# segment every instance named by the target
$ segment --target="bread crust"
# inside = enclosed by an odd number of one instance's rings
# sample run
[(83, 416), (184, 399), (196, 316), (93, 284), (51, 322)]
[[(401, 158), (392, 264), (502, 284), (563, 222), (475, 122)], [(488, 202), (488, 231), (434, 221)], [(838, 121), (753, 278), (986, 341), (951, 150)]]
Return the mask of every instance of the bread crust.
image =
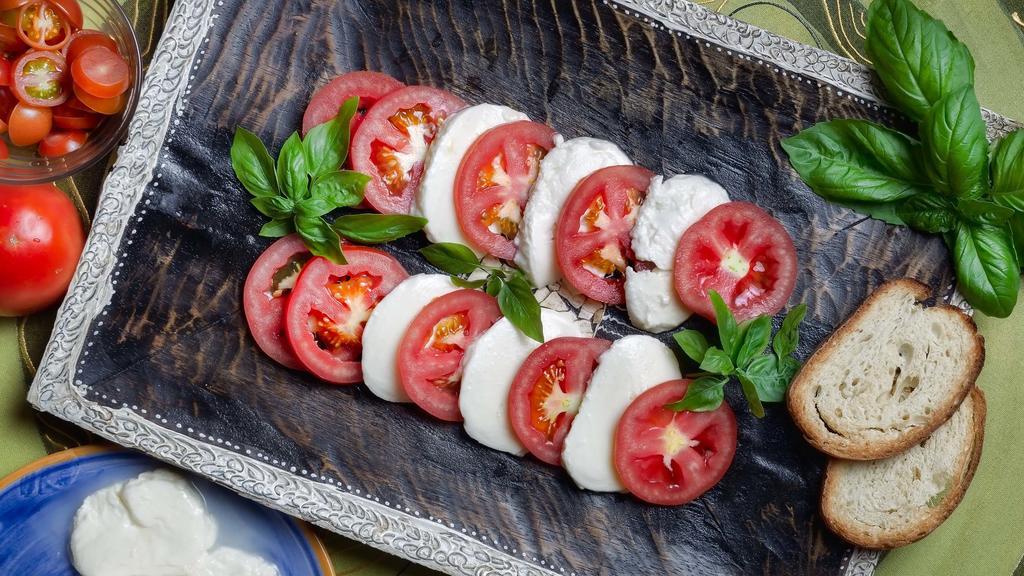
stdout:
[(953, 477), (961, 479), (958, 483), (951, 487), (941, 505), (935, 507), (918, 523), (880, 535), (867, 535), (858, 530), (854, 524), (841, 516), (831, 505), (838, 490), (837, 459), (830, 459), (825, 474), (821, 500), (821, 513), (826, 525), (835, 533), (850, 543), (864, 548), (879, 549), (890, 549), (903, 546), (924, 538), (945, 521), (959, 505), (972, 481), (981, 457), (984, 440), (984, 428), (987, 410), (984, 394), (978, 387), (972, 387), (970, 393), (973, 403), (971, 452), (965, 462), (966, 470)]
[(965, 359), (969, 365), (967, 376), (959, 385), (956, 392), (932, 412), (930, 420), (926, 424), (910, 429), (887, 441), (864, 442), (851, 440), (830, 431), (815, 410), (806, 409), (805, 395), (812, 392), (817, 371), (817, 363), (826, 361), (844, 341), (855, 324), (881, 299), (894, 291), (912, 294), (917, 302), (925, 301), (931, 294), (931, 288), (916, 280), (905, 278), (885, 283), (869, 296), (861, 305), (825, 342), (812, 356), (794, 379), (787, 393), (787, 406), (792, 418), (806, 440), (818, 450), (836, 458), (855, 460), (875, 460), (898, 454), (925, 439), (952, 416), (972, 388), (984, 364), (985, 356), (984, 338), (980, 335), (973, 319), (957, 308), (946, 304), (934, 306), (930, 310), (948, 314), (962, 325), (976, 342), (970, 358)]

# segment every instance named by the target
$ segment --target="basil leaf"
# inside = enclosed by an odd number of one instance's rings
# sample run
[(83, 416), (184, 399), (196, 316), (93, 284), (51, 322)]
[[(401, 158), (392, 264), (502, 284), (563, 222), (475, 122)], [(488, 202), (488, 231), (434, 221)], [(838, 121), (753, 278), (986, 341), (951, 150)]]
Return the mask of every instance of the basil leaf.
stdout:
[(741, 388), (751, 410), (755, 417), (760, 418), (764, 417), (765, 413), (763, 405), (759, 397), (757, 388), (754, 383), (745, 372), (741, 371), (735, 373), (740, 382)]
[(775, 335), (772, 344), (773, 350), (780, 359), (784, 358), (794, 353), (797, 349), (799, 345), (799, 327), (806, 315), (807, 309), (806, 304), (801, 303), (788, 311), (781, 325), (779, 330)]
[(337, 115), (329, 121), (316, 126), (307, 133), (303, 141), (303, 146), (309, 175), (314, 178), (330, 172), (337, 171), (345, 160), (348, 152), (352, 120), (358, 108), (359, 98), (354, 96), (346, 100), (342, 105)]
[(968, 198), (962, 198), (957, 203), (957, 211), (961, 215), (962, 219), (972, 223), (983, 224), (1001, 225), (1006, 223), (1015, 213), (1012, 208), (984, 200)]
[(313, 255), (324, 257), (336, 264), (345, 264), (346, 261), (341, 249), (340, 239), (332, 227), (321, 217), (311, 217), (297, 216), (295, 220), (296, 229), (307, 247)]
[(295, 230), (292, 218), (283, 218), (279, 219), (274, 219), (264, 224), (259, 231), (259, 236), (273, 238), (282, 237), (294, 232)]
[(533, 294), (532, 289), (521, 273), (514, 272), (506, 281), (502, 283), (497, 296), (499, 308), (504, 316), (521, 332), (528, 337), (543, 344), (544, 340), (540, 306)]
[(373, 244), (393, 241), (421, 230), (428, 221), (424, 218), (408, 215), (360, 214), (342, 215), (334, 221), (333, 226), (340, 235), (351, 240), (366, 244)]
[(255, 196), (261, 197), (277, 195), (278, 188), (273, 159), (258, 136), (239, 126), (235, 132), (230, 152), (231, 162), (235, 175), (249, 193)]
[(721, 344), (726, 354), (731, 357), (736, 347), (738, 338), (738, 331), (736, 322), (734, 317), (722, 298), (716, 291), (710, 290), (708, 296), (715, 312), (717, 326)]
[(279, 153), (277, 164), (277, 178), (284, 194), (294, 200), (299, 200), (306, 196), (309, 185), (306, 158), (301, 140), (297, 133), (292, 133), (284, 143)]
[(690, 359), (699, 364), (702, 362), (708, 349), (709, 345), (703, 334), (696, 330), (689, 329), (674, 333), (673, 337), (680, 348)]
[(728, 381), (726, 377), (716, 376), (703, 376), (689, 383), (684, 398), (676, 402), (665, 405), (666, 409), (678, 412), (687, 411), (699, 412), (716, 410), (724, 400), (724, 387)]
[(1019, 263), (1021, 263), (1024, 256), (1024, 214), (1018, 213), (1011, 218), (1008, 224), (1008, 231), (1011, 236), (1016, 255)]
[(450, 274), (457, 275), (468, 274), (474, 271), (479, 265), (480, 261), (470, 248), (458, 243), (436, 243), (423, 248), (418, 251), (433, 265)]
[(497, 297), (503, 284), (502, 278), (492, 273), (486, 280), (485, 289), (486, 293), (494, 297)]
[(699, 367), (704, 371), (724, 375), (731, 375), (735, 369), (733, 362), (729, 355), (725, 352), (717, 348), (711, 347), (707, 351)]
[(937, 234), (952, 230), (957, 224), (957, 215), (952, 204), (945, 198), (937, 194), (930, 193), (915, 195), (898, 204), (897, 213), (907, 226), (920, 231)]
[(990, 316), (1002, 318), (1008, 316), (1015, 306), (1020, 285), (1020, 268), (1008, 229), (987, 225), (974, 225), (963, 223), (957, 227), (953, 252), (959, 290), (973, 307)]
[(488, 281), (488, 279), (468, 280), (455, 276), (450, 278), (454, 285), (461, 288), (472, 289), (478, 289), (484, 286)]
[(920, 147), (915, 141), (896, 131), (862, 120), (837, 120), (817, 124), (783, 140), (781, 144), (788, 155), (792, 166), (815, 193), (828, 200), (876, 203), (897, 200), (928, 190), (927, 181), (920, 175), (919, 164), (915, 150)]
[(790, 384), (801, 368), (801, 363), (793, 357), (784, 357), (779, 360), (779, 372), (783, 383), (784, 381), (787, 391)]
[(254, 197), (250, 199), (250, 203), (259, 211), (263, 214), (273, 219), (279, 219), (291, 217), (295, 209), (295, 203), (287, 197), (275, 195), (276, 196), (268, 196)]
[(898, 202), (864, 202), (842, 201), (832, 201), (832, 203), (842, 206), (869, 217), (878, 220), (894, 225), (907, 225), (898, 214)]
[(321, 198), (331, 203), (334, 208), (354, 206), (362, 202), (365, 186), (370, 180), (370, 176), (358, 172), (344, 170), (325, 173), (315, 179), (311, 191), (311, 196)]
[(942, 22), (933, 18), (906, 0), (875, 0), (868, 8), (866, 50), (886, 90), (888, 100), (896, 105), (913, 120), (921, 120), (929, 109), (945, 95), (974, 82), (974, 62), (967, 47), (957, 40)]
[(991, 164), (992, 190), (993, 201), (1012, 208), (1020, 212), (1024, 212), (1024, 130), (1016, 130), (1002, 139), (996, 144)]
[(764, 353), (768, 346), (771, 340), (772, 330), (771, 317), (766, 315), (762, 315), (745, 323), (745, 333), (740, 345), (735, 355), (734, 362), (737, 367), (743, 367), (753, 358)]
[(919, 127), (921, 140), (924, 147), (923, 157), (925, 170), (936, 189), (947, 195), (961, 197), (978, 197), (986, 191), (988, 178), (988, 143), (986, 137), (986, 126), (972, 86), (966, 86), (942, 97), (924, 117)]
[[(784, 399), (790, 380), (785, 378), (780, 371), (778, 357), (770, 355), (764, 355), (754, 359), (743, 371), (745, 377), (753, 383), (758, 397), (763, 402), (780, 402)], [(790, 358), (788, 360), (796, 361)]]
[(334, 209), (334, 205), (330, 202), (322, 198), (314, 196), (310, 196), (301, 200), (296, 203), (296, 212), (298, 216), (310, 218), (316, 218), (324, 215), (330, 212)]

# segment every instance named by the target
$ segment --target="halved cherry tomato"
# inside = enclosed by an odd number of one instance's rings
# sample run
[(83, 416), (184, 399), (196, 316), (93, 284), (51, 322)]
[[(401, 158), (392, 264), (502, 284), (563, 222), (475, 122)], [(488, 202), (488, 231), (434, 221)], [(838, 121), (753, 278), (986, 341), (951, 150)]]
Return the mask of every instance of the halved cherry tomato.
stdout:
[(87, 139), (87, 134), (83, 131), (73, 130), (75, 131), (55, 132), (51, 132), (44, 137), (40, 142), (38, 146), (38, 152), (42, 157), (51, 158), (62, 156), (80, 148), (84, 145)]
[(8, 130), (11, 143), (17, 146), (27, 146), (35, 144), (44, 138), (50, 131), (52, 127), (52, 112), (50, 107), (36, 107), (23, 103), (19, 103), (14, 107), (8, 122)]
[(365, 247), (346, 245), (344, 251), (348, 264), (336, 265), (321, 257), (315, 257), (307, 263), (295, 284), (286, 307), (284, 326), (288, 341), (296, 356), (306, 369), (325, 381), (338, 384), (356, 383), (362, 379), (361, 358), (363, 328), (376, 304), (408, 275), (400, 263), (386, 252)]
[(68, 130), (89, 130), (99, 125), (102, 120), (102, 116), (93, 112), (86, 112), (74, 106), (77, 100), (73, 95), (69, 101), (53, 108), (53, 123), (56, 127)]
[(454, 187), (454, 198), (458, 223), (472, 245), (495, 257), (510, 260), (514, 257), (516, 249), (513, 240), (516, 235), (530, 189), (538, 174), (541, 160), (554, 145), (555, 130), (545, 125), (528, 120), (500, 125), (485, 132), (474, 142), (463, 157), (456, 175)]
[(354, 96), (359, 97), (359, 106), (351, 124), (351, 132), (355, 132), (368, 110), (381, 98), (391, 92), (406, 85), (386, 74), (372, 71), (355, 71), (336, 77), (313, 94), (303, 116), (302, 129), (303, 136), (312, 128), (335, 117), (344, 101)]
[(75, 31), (68, 44), (63, 48), (62, 52), (68, 62), (72, 62), (83, 53), (90, 48), (95, 47), (104, 47), (116, 53), (118, 50), (117, 44), (111, 36), (101, 31), (88, 29)]
[(355, 170), (372, 176), (365, 189), (365, 199), (376, 210), (383, 213), (409, 213), (422, 173), (425, 154), (439, 127), (450, 115), (467, 106), (461, 99), (444, 90), (423, 86), (409, 86), (394, 91), (381, 98), (369, 111), (354, 134), (351, 149), (352, 165)]
[(576, 415), (598, 358), (612, 344), (607, 340), (596, 338), (560, 337), (547, 341), (532, 352), (522, 364), (510, 388), (508, 403), (509, 416), (513, 430), (525, 447), (541, 461), (554, 465), (561, 465), (561, 453), (565, 438)]
[(34, 106), (56, 106), (68, 100), (69, 92), (66, 83), (66, 61), (60, 53), (50, 51), (34, 50), (26, 53), (14, 61), (12, 71), (12, 87), (15, 94), (21, 101)]
[(615, 433), (613, 456), (616, 471), (626, 489), (645, 502), (662, 505), (680, 505), (692, 501), (718, 483), (731, 465), (737, 446), (737, 427), (734, 413), (725, 401), (718, 409), (706, 412), (677, 412), (667, 409), (666, 405), (684, 398), (690, 380), (672, 380), (651, 388), (636, 398), (622, 414)]
[(251, 335), (260, 349), (278, 363), (293, 369), (304, 369), (292, 350), (284, 331), (285, 308), (293, 288), (304, 264), (312, 257), (302, 240), (296, 233), (276, 241), (259, 256), (248, 273), (243, 290), (243, 307)]
[(462, 421), (458, 400), (461, 381), (461, 363), (467, 347), (502, 316), (495, 298), (479, 290), (461, 289), (436, 298), (421, 310), (410, 324), (399, 346), (397, 355), (399, 380), (412, 401), (431, 415), (442, 420), (455, 422)]
[(130, 69), (124, 58), (114, 51), (102, 46), (93, 46), (84, 51), (75, 58), (71, 65), (71, 75), (77, 87), (91, 95), (100, 98), (114, 98), (124, 93), (130, 85), (131, 75)]
[(90, 94), (79, 87), (77, 83), (74, 83), (74, 94), (78, 103), (78, 108), (83, 108), (88, 111), (92, 111), (104, 115), (113, 115), (118, 113), (123, 110), (127, 102), (127, 93), (123, 93), (112, 98), (98, 98)]
[(49, 1), (43, 0), (33, 0), (20, 8), (16, 30), (19, 38), (30, 47), (39, 50), (60, 50), (69, 42), (73, 29), (63, 9), (57, 7)]
[(674, 286), (684, 306), (713, 321), (716, 316), (707, 294), (712, 289), (719, 293), (739, 322), (764, 314), (775, 314), (784, 307), (795, 287), (798, 263), (792, 239), (780, 223), (756, 205), (745, 202), (730, 202), (714, 208), (684, 232), (677, 249), (674, 262)]
[(562, 209), (555, 232), (556, 254), (561, 271), (568, 282), (579, 291), (592, 299), (609, 304), (617, 305), (625, 302), (624, 288), (626, 267), (634, 260), (631, 244), (630, 234), (653, 173), (639, 166), (612, 166), (596, 171), (578, 183)]
[(0, 57), (0, 86), (10, 86), (11, 82), (11, 63), (7, 57)]

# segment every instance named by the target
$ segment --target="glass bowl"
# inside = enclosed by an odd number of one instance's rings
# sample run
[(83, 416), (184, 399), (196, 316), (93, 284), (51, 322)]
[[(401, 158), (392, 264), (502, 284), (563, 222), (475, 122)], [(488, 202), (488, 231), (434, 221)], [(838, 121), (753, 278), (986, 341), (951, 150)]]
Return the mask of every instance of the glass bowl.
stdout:
[(120, 113), (106, 117), (98, 127), (90, 131), (84, 146), (59, 158), (41, 158), (36, 152), (36, 146), (18, 147), (11, 145), (5, 134), (3, 137), (10, 150), (10, 158), (0, 160), (0, 184), (31, 184), (57, 181), (71, 176), (110, 156), (125, 134), (137, 105), (142, 82), (142, 60), (137, 40), (130, 21), (116, 0), (78, 0), (84, 14), (84, 28), (100, 30), (110, 35), (127, 61), (132, 75), (132, 83), (127, 92), (126, 105)]

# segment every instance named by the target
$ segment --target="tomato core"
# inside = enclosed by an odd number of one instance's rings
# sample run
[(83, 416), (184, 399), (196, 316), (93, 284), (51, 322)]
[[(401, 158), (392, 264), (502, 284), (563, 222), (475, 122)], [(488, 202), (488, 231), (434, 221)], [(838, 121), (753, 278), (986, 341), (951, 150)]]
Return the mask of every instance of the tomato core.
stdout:
[(444, 117), (436, 118), (426, 104), (417, 104), (411, 108), (401, 109), (388, 118), (388, 122), (409, 139), (405, 150), (398, 150), (380, 141), (375, 141), (371, 146), (371, 160), (378, 168), (385, 185), (392, 194), (401, 194), (413, 177), (413, 171), (417, 169), (422, 170), (421, 163), (426, 154), (428, 146), (432, 141)]

